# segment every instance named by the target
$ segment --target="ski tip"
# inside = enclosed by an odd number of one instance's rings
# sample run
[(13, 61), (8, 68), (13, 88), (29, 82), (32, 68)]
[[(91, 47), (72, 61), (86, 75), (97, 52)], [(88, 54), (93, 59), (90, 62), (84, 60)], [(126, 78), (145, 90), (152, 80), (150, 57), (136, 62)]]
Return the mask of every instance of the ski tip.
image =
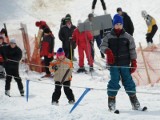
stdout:
[(120, 113), (119, 110), (115, 110), (114, 112), (115, 114), (119, 114)]

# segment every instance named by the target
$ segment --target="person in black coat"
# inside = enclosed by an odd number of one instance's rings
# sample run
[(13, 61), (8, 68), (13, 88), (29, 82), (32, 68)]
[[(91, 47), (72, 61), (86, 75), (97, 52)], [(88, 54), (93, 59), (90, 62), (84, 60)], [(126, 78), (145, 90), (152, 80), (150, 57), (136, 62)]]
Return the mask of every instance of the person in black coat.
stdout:
[[(53, 60), (54, 52), (55, 37), (54, 37), (49, 28), (45, 28), (44, 30), (44, 34), (43, 39), (41, 42), (40, 56), (43, 57), (44, 57), (44, 62), (45, 66), (49, 66), (50, 62)], [(48, 67), (45, 67), (45, 72), (47, 73), (43, 76), (42, 77), (42, 78), (47, 77), (51, 77), (51, 74)]]
[(126, 12), (122, 11), (122, 8), (117, 8), (117, 13), (121, 16), (123, 17), (123, 23), (124, 21), (123, 27), (127, 33), (128, 33), (133, 36), (134, 30), (133, 22), (132, 21), (130, 17), (129, 15), (128, 17), (128, 14)]
[(2, 55), (4, 59), (4, 64), (5, 70), (7, 75), (6, 76), (5, 93), (8, 96), (10, 96), (10, 84), (13, 76), (16, 82), (17, 82), (18, 88), (22, 97), (23, 95), (24, 97), (24, 93), (22, 81), (19, 75), (19, 61), (21, 60), (22, 56), (22, 51), (16, 44), (16, 43), (15, 39), (11, 39), (10, 42), (11, 43), (7, 46), (5, 46), (3, 47), (1, 53), (2, 51)]
[[(65, 25), (61, 28), (60, 29), (59, 34), (59, 38), (62, 42), (62, 47), (64, 50), (65, 54), (68, 59), (72, 60), (74, 55), (74, 49), (75, 47), (70, 45), (72, 44), (73, 45), (72, 42), (72, 34), (74, 30), (74, 29), (77, 27), (73, 25), (70, 18), (66, 18), (65, 20), (66, 24), (67, 25)], [(71, 49), (72, 46), (72, 50)], [(72, 57), (71, 55), (72, 53)]]

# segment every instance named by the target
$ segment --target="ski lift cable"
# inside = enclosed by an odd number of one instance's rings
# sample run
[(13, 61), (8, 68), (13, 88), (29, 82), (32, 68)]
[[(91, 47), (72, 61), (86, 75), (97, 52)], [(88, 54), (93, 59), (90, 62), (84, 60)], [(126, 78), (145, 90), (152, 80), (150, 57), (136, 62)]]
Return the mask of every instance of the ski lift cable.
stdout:
[[(108, 69), (112, 67), (119, 68), (133, 68), (135, 67), (125, 66), (111, 66), (107, 65), (107, 66), (103, 68), (97, 67), (93, 67), (99, 70), (103, 70)], [(48, 66), (44, 66), (30, 63), (27, 63), (25, 64), (30, 65), (38, 67), (47, 67), (50, 68)], [(20, 62), (15, 60), (9, 59), (6, 60), (19, 63), (23, 63), (25, 62)], [(141, 70), (142, 69), (147, 69), (144, 67), (137, 67), (137, 69)], [(151, 69), (154, 70), (160, 70), (160, 68), (154, 68), (156, 69)], [(77, 67), (72, 67), (75, 68), (79, 68)], [(65, 69), (69, 69), (67, 68), (62, 68)], [(85, 67), (88, 68), (90, 67)], [(146, 68), (149, 69), (151, 68)]]

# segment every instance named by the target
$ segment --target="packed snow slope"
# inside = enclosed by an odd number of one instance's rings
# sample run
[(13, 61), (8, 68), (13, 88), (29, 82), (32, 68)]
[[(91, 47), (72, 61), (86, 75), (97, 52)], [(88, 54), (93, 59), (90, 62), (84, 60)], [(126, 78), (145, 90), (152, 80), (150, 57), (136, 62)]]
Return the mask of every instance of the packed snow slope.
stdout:
[[(27, 68), (25, 64), (20, 64), (20, 74), (23, 80), (24, 85), (24, 89), (26, 89), (26, 80), (30, 80), (29, 85), (29, 100), (27, 103), (25, 97), (21, 97), (17, 88), (16, 82), (13, 79), (11, 86), (11, 97), (4, 96), (4, 92), (5, 80), (0, 78), (0, 120), (69, 120), (85, 120), (89, 119), (94, 120), (159, 120), (160, 118), (160, 93), (159, 95), (160, 87), (159, 83), (153, 86), (154, 87), (149, 86), (137, 87), (137, 95), (142, 106), (148, 106), (148, 112), (135, 111), (131, 110), (131, 106), (128, 97), (124, 91), (123, 86), (117, 96), (117, 109), (119, 109), (122, 114), (117, 115), (109, 112), (107, 105), (108, 100), (107, 99), (106, 86), (109, 79), (109, 74), (108, 70), (97, 70), (92, 74), (77, 74), (73, 73), (72, 88), (76, 101), (79, 98), (86, 88), (94, 88), (84, 98), (76, 109), (70, 114), (68, 113), (74, 105), (69, 105), (66, 97), (63, 92), (59, 101), (59, 106), (55, 106), (51, 105), (51, 97), (54, 90), (54, 83), (52, 79), (45, 79), (42, 81), (37, 80), (43, 75), (35, 72), (26, 72)], [(78, 19), (85, 20), (91, 11), (91, 6), (92, 0), (23, 0), (0, 0), (0, 17), (0, 26), (2, 28), (4, 21), (7, 25), (9, 36), (18, 32), (20, 22), (27, 24), (29, 34), (32, 38), (37, 32), (38, 28), (35, 27), (34, 23), (38, 20), (43, 20), (47, 21), (53, 32), (56, 38), (55, 41), (55, 50), (62, 45), (58, 38), (58, 34), (60, 23), (61, 18), (65, 16), (69, 12), (72, 16), (73, 24), (77, 24)], [(135, 27), (135, 31), (134, 35), (135, 41), (138, 48), (138, 43), (141, 42), (143, 46), (146, 46), (145, 36), (147, 29), (145, 22), (141, 16), (141, 10), (145, 10), (154, 17), (159, 25), (160, 13), (159, 15), (160, 7), (159, 8), (160, 1), (158, 0), (105, 0), (108, 12), (113, 16), (116, 14), (116, 8), (120, 7), (130, 15)], [(105, 66), (105, 60), (101, 60), (98, 49), (95, 44), (95, 47), (97, 56), (95, 59), (95, 67)], [(103, 12), (100, 1), (97, 1), (95, 12), (96, 15), (102, 15)], [(154, 43), (159, 43), (159, 30), (154, 38)], [(76, 71), (78, 66), (78, 62), (74, 62), (74, 71)], [(77, 50), (76, 50), (76, 56), (78, 59)], [(87, 68), (87, 61), (86, 66)]]

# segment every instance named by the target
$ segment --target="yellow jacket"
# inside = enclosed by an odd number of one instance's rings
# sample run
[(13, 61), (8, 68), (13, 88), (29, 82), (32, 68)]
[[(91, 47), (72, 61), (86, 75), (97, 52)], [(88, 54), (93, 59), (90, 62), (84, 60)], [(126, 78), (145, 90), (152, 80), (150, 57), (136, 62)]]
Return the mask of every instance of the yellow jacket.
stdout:
[(152, 16), (148, 15), (146, 21), (148, 28), (147, 33), (151, 33), (152, 29), (153, 26), (156, 25), (156, 21), (155, 20)]

